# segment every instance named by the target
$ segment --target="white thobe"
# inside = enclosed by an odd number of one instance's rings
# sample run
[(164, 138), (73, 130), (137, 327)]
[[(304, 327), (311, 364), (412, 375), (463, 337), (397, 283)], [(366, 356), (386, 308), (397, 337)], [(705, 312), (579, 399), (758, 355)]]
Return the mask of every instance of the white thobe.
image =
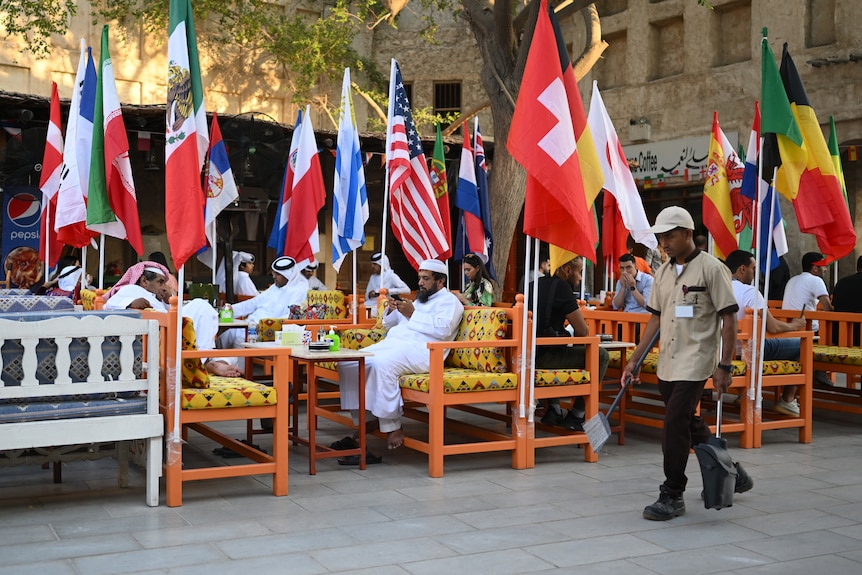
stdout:
[(240, 271), (237, 272), (234, 284), (234, 291), (235, 295), (256, 296), (260, 293), (247, 272)]
[(320, 290), (324, 291), (328, 290), (325, 284), (319, 280), (316, 276), (311, 276), (311, 278), (308, 278), (309, 290)]
[[(289, 316), (291, 306), (298, 305), (303, 306), (307, 299), (308, 281), (299, 274), (284, 286), (279, 288), (274, 283), (266, 290), (253, 298), (232, 304), (234, 318), (245, 317), (249, 323), (256, 323), (265, 318), (284, 318)], [(235, 348), (245, 341), (245, 335), (242, 330), (232, 329), (224, 332), (219, 338), (219, 348)]]
[[(366, 382), (365, 386), (366, 408), (380, 420), (380, 430), (386, 433), (401, 428), (402, 401), (398, 380), (399, 376), (410, 373), (427, 373), (430, 369), (430, 352), (425, 344), (429, 342), (450, 341), (455, 338), (463, 313), (463, 306), (455, 295), (444, 288), (431, 296), (426, 303), (415, 302), (412, 316), (407, 318), (394, 309), (383, 317), (383, 326), (389, 329), (386, 339), (365, 349), (373, 355), (365, 359)], [(355, 410), (359, 407), (357, 362), (343, 362), (338, 364), (342, 408)]]
[[(203, 350), (210, 350), (215, 348), (215, 340), (218, 328), (218, 312), (206, 301), (200, 298), (183, 302), (182, 316), (191, 319), (194, 324), (197, 347)], [(155, 294), (136, 284), (122, 286), (105, 304), (104, 309), (109, 310), (125, 309), (136, 299), (143, 298), (147, 300), (155, 311), (166, 313), (169, 309), (167, 305), (156, 298)]]
[(370, 295), (372, 293), (379, 293), (381, 288), (386, 288), (389, 295), (402, 294), (409, 294), (411, 291), (410, 287), (392, 270), (388, 270), (380, 274), (372, 274), (369, 278), (366, 291), (365, 307), (372, 308), (376, 314), (377, 298)]

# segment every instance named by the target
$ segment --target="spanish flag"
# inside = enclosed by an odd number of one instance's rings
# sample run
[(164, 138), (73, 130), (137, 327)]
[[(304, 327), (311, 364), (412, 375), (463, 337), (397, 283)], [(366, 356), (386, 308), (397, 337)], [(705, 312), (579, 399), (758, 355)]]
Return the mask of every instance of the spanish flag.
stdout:
[(725, 138), (718, 121), (718, 113), (714, 111), (714, 116), (707, 162), (707, 172), (705, 180), (702, 211), (704, 224), (714, 238), (715, 256), (721, 259), (738, 248), (730, 192), (730, 186), (727, 174), (727, 160), (724, 142)]
[(780, 73), (795, 118), (803, 138), (803, 145), (790, 153), (804, 158), (804, 168), (797, 178), (792, 171), (783, 172), (786, 160), (782, 150), (782, 166), (779, 170), (779, 177), (776, 182), (778, 190), (792, 199), (800, 229), (804, 233), (815, 235), (820, 250), (824, 255), (826, 264), (850, 253), (856, 245), (856, 236), (840, 181), (840, 172), (834, 164), (817, 118), (810, 104), (804, 87), (785, 43), (783, 49)]

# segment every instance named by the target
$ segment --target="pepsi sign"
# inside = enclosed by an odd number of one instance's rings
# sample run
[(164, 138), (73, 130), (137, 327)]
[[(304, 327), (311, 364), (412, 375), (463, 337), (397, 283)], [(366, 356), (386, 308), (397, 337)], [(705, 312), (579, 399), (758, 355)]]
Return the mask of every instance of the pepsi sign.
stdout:
[(4, 189), (3, 200), (2, 255), (2, 260), (5, 260), (9, 252), (18, 247), (32, 247), (38, 251), (39, 247), (41, 208), (42, 193), (37, 186), (9, 186)]

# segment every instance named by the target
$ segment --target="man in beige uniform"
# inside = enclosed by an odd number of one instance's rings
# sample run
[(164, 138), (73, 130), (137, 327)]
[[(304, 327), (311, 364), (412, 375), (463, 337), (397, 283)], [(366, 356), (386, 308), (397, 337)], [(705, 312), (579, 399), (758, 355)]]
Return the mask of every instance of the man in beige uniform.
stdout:
[[(665, 480), (661, 486), (659, 500), (644, 509), (643, 516), (650, 520), (667, 520), (685, 514), (683, 495), (687, 481), (685, 471), (691, 447), (708, 440), (711, 434), (707, 425), (696, 412), (706, 381), (711, 376), (720, 395), (731, 383), (731, 362), (734, 356), (737, 328), (737, 305), (728, 268), (718, 259), (696, 248), (693, 239), (694, 223), (690, 214), (683, 208), (674, 206), (662, 210), (650, 231), (655, 234), (668, 259), (657, 271), (646, 310), (652, 314), (640, 342), (623, 372), (621, 382), (638, 375), (633, 372), (637, 360), (648, 351), (647, 347), (656, 331), (661, 327), (661, 350), (657, 371), (660, 392), (666, 406), (662, 438)], [(737, 463), (738, 474), (736, 492), (751, 490), (754, 482)]]

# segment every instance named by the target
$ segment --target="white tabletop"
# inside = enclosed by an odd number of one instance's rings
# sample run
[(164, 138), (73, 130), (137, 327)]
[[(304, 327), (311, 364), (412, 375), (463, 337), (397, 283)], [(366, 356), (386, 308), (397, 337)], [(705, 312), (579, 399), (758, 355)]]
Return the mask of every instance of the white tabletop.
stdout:
[(375, 355), (373, 353), (362, 350), (341, 349), (337, 351), (314, 351), (304, 346), (294, 346), (289, 357), (297, 359), (327, 361), (357, 359)]

